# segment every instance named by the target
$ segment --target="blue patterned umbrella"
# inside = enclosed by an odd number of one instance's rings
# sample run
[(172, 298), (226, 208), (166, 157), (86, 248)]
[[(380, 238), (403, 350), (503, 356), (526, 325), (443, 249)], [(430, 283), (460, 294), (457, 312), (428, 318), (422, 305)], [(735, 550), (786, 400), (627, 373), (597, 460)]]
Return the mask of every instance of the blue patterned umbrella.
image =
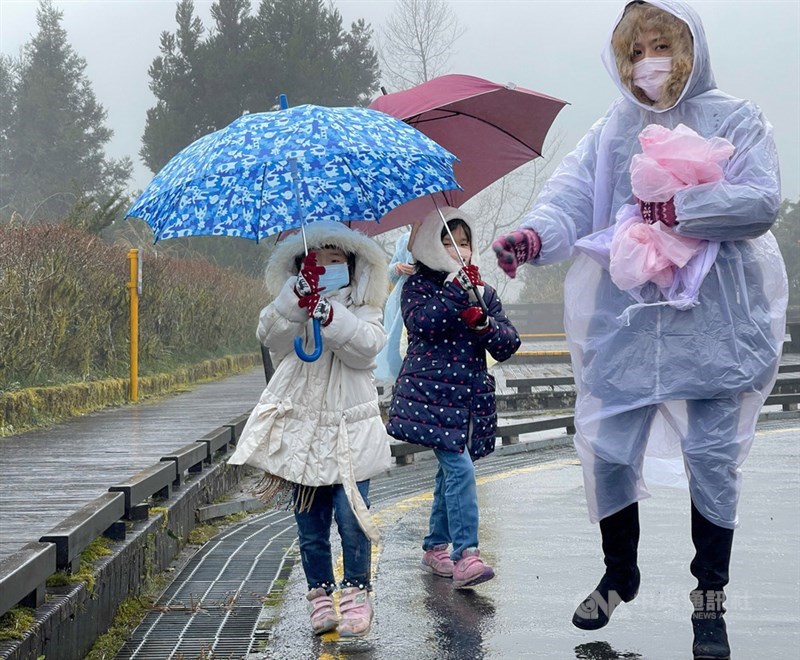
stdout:
[(155, 240), (198, 235), (215, 235), (241, 237), (255, 240), (317, 220), (377, 220), (406, 201), (428, 194), (458, 188), (452, 169), (455, 156), (409, 125), (384, 113), (360, 107), (337, 108), (303, 105), (278, 111), (243, 115), (225, 128), (202, 137), (174, 156), (149, 184), (125, 215), (143, 219), (153, 228)]

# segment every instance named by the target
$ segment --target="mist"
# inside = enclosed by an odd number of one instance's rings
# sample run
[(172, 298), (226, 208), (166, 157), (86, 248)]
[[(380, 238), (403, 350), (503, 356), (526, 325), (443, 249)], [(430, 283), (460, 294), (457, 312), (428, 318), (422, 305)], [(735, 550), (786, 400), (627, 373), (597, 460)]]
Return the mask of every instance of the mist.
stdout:
[[(456, 43), (447, 72), (475, 75), (499, 82), (512, 82), (570, 102), (559, 115), (550, 133), (560, 144), (550, 157), (555, 165), (605, 111), (618, 94), (599, 59), (622, 2), (602, 0), (483, 0), (450, 0), (466, 32)], [(711, 61), (718, 86), (725, 92), (756, 102), (773, 125), (782, 169), (783, 197), (796, 201), (800, 193), (800, 2), (783, 0), (701, 0), (691, 3), (702, 18), (711, 51)], [(130, 190), (142, 189), (153, 176), (138, 156), (147, 111), (156, 101), (149, 89), (148, 67), (159, 54), (160, 32), (175, 30), (175, 2), (158, 0), (54, 1), (64, 15), (62, 25), (75, 52), (87, 61), (86, 71), (98, 100), (108, 112), (106, 124), (115, 133), (106, 150), (109, 157), (132, 157), (135, 168)], [(36, 2), (29, 0), (0, 0), (0, 52), (15, 56), (36, 31)], [(395, 6), (388, 0), (340, 0), (334, 3), (343, 16), (345, 26), (362, 17), (377, 32)], [(196, 0), (196, 12), (208, 30), (211, 26), (210, 1)], [(267, 108), (252, 108), (253, 113)]]

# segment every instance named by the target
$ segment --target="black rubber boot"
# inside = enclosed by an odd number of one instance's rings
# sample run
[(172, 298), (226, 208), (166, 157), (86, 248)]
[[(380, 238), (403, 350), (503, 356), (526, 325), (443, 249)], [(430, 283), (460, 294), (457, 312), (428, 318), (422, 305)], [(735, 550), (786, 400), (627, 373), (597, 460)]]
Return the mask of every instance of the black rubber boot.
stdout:
[(724, 588), (729, 582), (729, 568), (733, 536), (733, 530), (716, 526), (705, 518), (692, 503), (691, 512), (692, 539), (696, 552), (690, 567), (691, 573), (698, 581), (698, 587), (689, 594), (695, 609), (692, 615), (692, 622), (694, 635), (693, 648), (693, 660), (730, 660), (730, 651), (725, 622), (723, 616), (726, 611), (724, 607), (725, 597)]
[(597, 630), (607, 625), (614, 610), (620, 602), (629, 602), (636, 597), (640, 583), (640, 574), (637, 564), (637, 552), (640, 532), (637, 502), (614, 514), (600, 521), (604, 559), (606, 571), (597, 587), (581, 604), (576, 610), (572, 619), (573, 625), (584, 630)]

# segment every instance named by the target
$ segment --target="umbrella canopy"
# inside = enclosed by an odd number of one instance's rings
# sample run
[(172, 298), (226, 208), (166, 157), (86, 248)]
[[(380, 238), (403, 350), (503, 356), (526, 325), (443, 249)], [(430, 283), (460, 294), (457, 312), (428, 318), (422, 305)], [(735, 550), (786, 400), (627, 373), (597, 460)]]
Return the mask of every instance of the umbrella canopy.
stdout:
[(376, 220), (410, 199), (458, 187), (453, 171), (454, 155), (397, 118), (366, 108), (330, 108), (308, 104), (278, 111), (243, 115), (225, 128), (202, 137), (182, 150), (164, 166), (126, 213), (126, 217), (140, 217), (153, 228), (156, 240), (183, 236), (218, 235), (256, 239), (319, 220)]
[(369, 107), (401, 119), (437, 142), (458, 157), (454, 170), (461, 188), (410, 203), (384, 217), (375, 225), (357, 225), (365, 233), (375, 234), (421, 220), (437, 205), (458, 207), (489, 185), (523, 164), (540, 156), (547, 132), (561, 109), (566, 105), (565, 101), (510, 84), (502, 85), (477, 77), (456, 74), (438, 77), (407, 90), (375, 98)]

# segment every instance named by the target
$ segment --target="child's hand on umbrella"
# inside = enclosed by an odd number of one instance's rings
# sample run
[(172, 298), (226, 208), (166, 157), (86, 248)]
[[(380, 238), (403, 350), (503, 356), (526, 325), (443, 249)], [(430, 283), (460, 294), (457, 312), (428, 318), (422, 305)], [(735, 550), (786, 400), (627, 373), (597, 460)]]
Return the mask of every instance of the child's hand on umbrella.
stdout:
[(470, 330), (477, 332), (478, 334), (482, 334), (489, 329), (488, 319), (486, 314), (480, 306), (471, 306), (464, 309), (460, 312), (460, 316)]
[(506, 235), (501, 235), (492, 243), (492, 247), (497, 257), (498, 265), (508, 277), (515, 278), (518, 266), (527, 262), (537, 257), (541, 249), (541, 241), (537, 233), (530, 229), (522, 229)]
[(304, 258), (303, 263), (297, 277), (297, 281), (295, 291), (299, 297), (305, 296), (318, 292), (319, 280), (320, 275), (324, 273), (325, 269), (323, 266), (317, 265), (315, 252), (311, 251)]
[(466, 291), (474, 289), (485, 284), (482, 280), (477, 266), (471, 264), (463, 267), (456, 272), (454, 280)]
[(318, 293), (314, 292), (300, 297), (298, 304), (299, 307), (306, 309), (309, 318), (319, 320), (323, 326), (327, 326), (332, 321), (333, 315), (333, 309), (328, 299), (322, 298)]
[(650, 202), (638, 200), (640, 211), (644, 222), (648, 224), (654, 224), (660, 221), (668, 227), (672, 227), (678, 224), (673, 197), (665, 202)]

